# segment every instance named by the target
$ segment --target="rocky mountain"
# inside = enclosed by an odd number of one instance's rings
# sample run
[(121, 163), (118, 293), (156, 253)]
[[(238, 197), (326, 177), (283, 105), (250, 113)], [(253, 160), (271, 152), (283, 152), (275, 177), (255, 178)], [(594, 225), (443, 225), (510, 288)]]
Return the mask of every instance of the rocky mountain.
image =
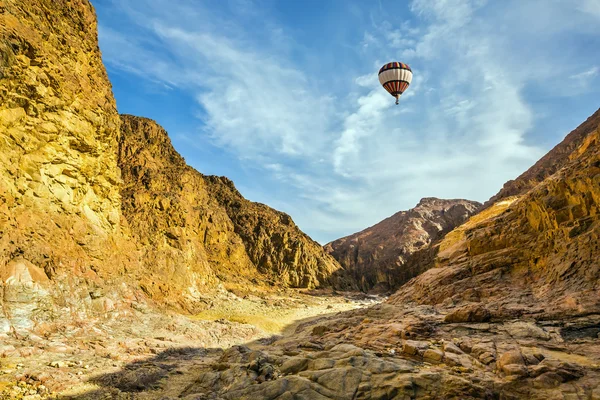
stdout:
[[(358, 257), (341, 251), (354, 237), (336, 247), (356, 272), (373, 263), (376, 273), (359, 279), (364, 288), (401, 284), (389, 278), (387, 267), (374, 261), (408, 257), (401, 267), (418, 274), (386, 301), (377, 305), (362, 295), (344, 297), (301, 295), (284, 287), (312, 287), (323, 284), (351, 287), (352, 276), (318, 245), (299, 230), (289, 216), (243, 198), (229, 179), (202, 175), (190, 167), (173, 148), (164, 129), (149, 119), (118, 115), (98, 48), (94, 10), (87, 0), (3, 0), (0, 9), (0, 398), (161, 399), (167, 398), (280, 399), (595, 399), (600, 398), (600, 220), (600, 110), (526, 173), (509, 184), (479, 212), (460, 224), (478, 205), (471, 202), (425, 199), (413, 210), (399, 214), (355, 236)], [(209, 311), (212, 319), (184, 314)], [(268, 336), (258, 326), (274, 328)]]
[(516, 182), (522, 187), (522, 194), (503, 198), (450, 233), (442, 241), (435, 262), (435, 266), (400, 289), (390, 301), (397, 304), (411, 301), (427, 304), (478, 302), (489, 308), (495, 317), (513, 317), (525, 314), (541, 318), (582, 315), (600, 312), (600, 301), (597, 295), (600, 285), (600, 217), (600, 109)]
[(325, 246), (326, 251), (340, 262), (346, 272), (358, 283), (361, 290), (389, 291), (396, 288), (424, 271), (431, 256), (428, 250), (429, 246), (442, 238), (447, 232), (460, 225), (476, 212), (481, 204), (473, 201), (463, 200), (445, 200), (434, 198), (423, 198), (415, 207), (407, 211), (401, 211), (375, 225), (355, 234), (333, 241)]
[(290, 217), (266, 206), (246, 201), (227, 178), (207, 177), (190, 168), (174, 150), (165, 131), (151, 120), (119, 115), (98, 46), (96, 17), (90, 1), (29, 0), (0, 2), (0, 198), (0, 307), (0, 331), (27, 329), (49, 319), (91, 316), (130, 307), (148, 300), (192, 313), (205, 306), (213, 291), (225, 289), (242, 293), (272, 287), (313, 287), (328, 283), (329, 276), (341, 266), (294, 224)]
[(142, 253), (142, 262), (146, 266), (140, 279), (144, 290), (156, 297), (174, 298), (177, 292), (188, 290), (203, 292), (220, 282), (228, 289), (243, 291), (256, 291), (270, 285), (313, 288), (327, 283), (330, 276), (340, 268), (339, 264), (322, 250), (320, 245), (301, 232), (289, 216), (263, 205), (246, 200), (235, 188), (234, 183), (225, 177), (205, 176), (185, 164), (183, 159), (174, 149), (165, 130), (151, 120), (125, 115), (122, 120), (119, 148), (119, 161), (123, 182), (121, 189), (123, 214)]

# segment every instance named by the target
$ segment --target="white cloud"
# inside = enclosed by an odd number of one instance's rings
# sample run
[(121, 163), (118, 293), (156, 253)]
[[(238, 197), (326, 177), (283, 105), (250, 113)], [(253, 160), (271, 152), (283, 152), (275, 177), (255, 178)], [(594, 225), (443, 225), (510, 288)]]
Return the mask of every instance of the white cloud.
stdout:
[[(148, 49), (142, 41), (117, 35), (111, 29), (103, 27), (100, 32), (105, 48), (105, 57), (111, 66), (193, 92), (206, 117), (204, 124), (216, 144), (227, 148), (245, 158), (254, 159), (272, 154), (290, 157), (310, 156), (322, 151), (327, 141), (326, 137), (314, 134), (327, 131), (332, 121), (334, 99), (310, 89), (311, 84), (303, 72), (293, 67), (292, 63), (241, 41), (213, 32), (206, 32), (193, 26), (182, 26), (168, 22), (180, 20), (169, 13), (187, 12), (187, 8), (165, 7), (164, 14), (140, 15), (138, 10), (132, 15), (158, 42), (152, 50)], [(157, 0), (150, 9), (163, 9), (156, 4), (167, 4)]]
[[(371, 26), (363, 26), (354, 49), (360, 58), (351, 73), (305, 65), (292, 55), (307, 50), (269, 16), (261, 14), (248, 0), (238, 0), (242, 5), (231, 18), (188, 1), (150, 0), (144, 9), (133, 7), (133, 0), (114, 3), (137, 25), (133, 31), (121, 32), (117, 26), (101, 26), (102, 53), (109, 66), (170, 87), (188, 91), (197, 102), (205, 131), (215, 145), (221, 147), (258, 172), (256, 178), (265, 184), (235, 182), (245, 195), (289, 212), (303, 229), (323, 242), (364, 228), (401, 209), (412, 207), (422, 197), (468, 198), (483, 201), (499, 190), (504, 182), (520, 174), (547, 150), (527, 144), (527, 135), (535, 125), (534, 110), (523, 93), (530, 84), (568, 75), (573, 85), (586, 85), (598, 76), (598, 67), (586, 65), (572, 73), (573, 65), (554, 62), (555, 53), (531, 51), (578, 27), (574, 13), (563, 26), (565, 3), (553, 1), (557, 7), (543, 7), (543, 21), (536, 20), (541, 29), (539, 38), (529, 33), (521, 21), (535, 18), (537, 10), (519, 1), (493, 2), (478, 0), (414, 0), (410, 6), (412, 17), (395, 18), (376, 7)], [(398, 58), (411, 64), (415, 73), (413, 83), (395, 107), (393, 98), (379, 86), (376, 73), (382, 63)], [(595, 1), (582, 1), (579, 13), (586, 18), (595, 13)], [(284, 190), (265, 191), (270, 179)], [(515, 17), (515, 21), (496, 10), (489, 11), (494, 6)], [(255, 21), (252, 30), (238, 21)], [(343, 99), (329, 94), (347, 91)], [(336, 51), (336, 43), (330, 43), (332, 53)]]

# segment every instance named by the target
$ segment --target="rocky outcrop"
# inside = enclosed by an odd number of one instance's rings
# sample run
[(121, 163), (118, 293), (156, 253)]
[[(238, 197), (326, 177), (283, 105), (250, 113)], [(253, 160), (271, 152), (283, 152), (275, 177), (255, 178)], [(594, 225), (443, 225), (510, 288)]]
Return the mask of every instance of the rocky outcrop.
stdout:
[(242, 243), (233, 231), (233, 226), (227, 215), (210, 196), (203, 178), (200, 174), (187, 166), (182, 158), (173, 148), (166, 132), (153, 121), (130, 116), (122, 116), (121, 134), (118, 153), (123, 182), (121, 188), (123, 214), (130, 227), (132, 237), (138, 246), (144, 268), (129, 273), (137, 275), (143, 290), (153, 298), (169, 301), (200, 294), (216, 287), (220, 278), (224, 281), (231, 277), (231, 283), (252, 277), (253, 266), (247, 257)]
[[(453, 308), (380, 304), (368, 308), (344, 312), (302, 322), (290, 336), (271, 338), (223, 350), (184, 349), (180, 352), (166, 351), (154, 358), (132, 363), (120, 370), (93, 378), (96, 388), (72, 399), (129, 398), (160, 399), (169, 396), (179, 398), (265, 399), (529, 399), (596, 398), (600, 393), (600, 374), (597, 366), (600, 359), (600, 344), (591, 328), (600, 322), (597, 316), (557, 320), (486, 322), (443, 317)], [(589, 332), (586, 336), (572, 332)]]
[(446, 200), (434, 198), (423, 198), (414, 208), (407, 211), (401, 211), (373, 226), (362, 231), (327, 244), (325, 248), (344, 268), (354, 281), (358, 282), (360, 289), (364, 291), (374, 290), (385, 291), (393, 290), (425, 270), (429, 266), (429, 261), (435, 254), (435, 250), (429, 246), (441, 239), (445, 234), (464, 222), (477, 211), (481, 204), (473, 201), (463, 200)]
[[(505, 198), (474, 217), (445, 237), (435, 261), (436, 266), (402, 287), (390, 300), (394, 305), (411, 301), (430, 304), (473, 302), (483, 302), (499, 318), (530, 314), (540, 318), (580, 315), (600, 312), (599, 290), (600, 266), (598, 259), (600, 251), (600, 123), (597, 113), (574, 132), (588, 132), (564, 159), (564, 166), (521, 195)], [(568, 145), (573, 136), (566, 138)], [(542, 175), (551, 172), (541, 171)]]
[(173, 148), (165, 130), (149, 119), (122, 115), (122, 134), (119, 149), (119, 163), (122, 173), (123, 214), (128, 222), (135, 240), (141, 246), (143, 262), (147, 267), (140, 278), (144, 290), (156, 297), (173, 298), (180, 291), (201, 291), (222, 282), (227, 288), (240, 291), (258, 290), (270, 285), (301, 287), (314, 287), (328, 283), (329, 276), (340, 268), (339, 264), (322, 250), (320, 245), (301, 232), (289, 216), (261, 204), (251, 202), (243, 198), (231, 181), (223, 177), (205, 176), (185, 164), (184, 160)]
[(249, 258), (260, 272), (268, 277), (271, 282), (278, 282), (287, 286), (296, 287), (307, 287), (328, 286), (334, 283), (339, 288), (353, 288), (353, 281), (345, 278), (341, 272), (342, 268), (336, 260), (324, 251), (321, 246), (299, 230), (289, 215), (272, 209), (264, 204), (251, 202), (243, 198), (228, 178), (211, 176), (206, 178), (209, 183), (211, 195), (224, 207), (245, 247)]
[(4, 1), (0, 18), (0, 162), (1, 190), (3, 201), (9, 208), (29, 208), (44, 213), (57, 213), (78, 215), (101, 230), (110, 231), (118, 227), (120, 214), (119, 177), (116, 154), (119, 119), (111, 89), (98, 48), (95, 12), (88, 1), (80, 0), (67, 2), (43, 1)]

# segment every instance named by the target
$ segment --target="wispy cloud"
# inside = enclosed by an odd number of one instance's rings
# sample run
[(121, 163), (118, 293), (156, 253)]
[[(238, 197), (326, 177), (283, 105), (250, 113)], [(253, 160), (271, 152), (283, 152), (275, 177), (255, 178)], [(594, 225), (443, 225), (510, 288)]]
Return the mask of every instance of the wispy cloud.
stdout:
[(592, 85), (599, 75), (600, 67), (595, 66), (581, 72), (571, 75), (569, 78), (574, 84), (578, 89), (585, 90), (591, 90), (593, 89)]
[(600, 1), (596, 0), (581, 0), (577, 6), (578, 10), (579, 10), (592, 16), (600, 20)]
[[(128, 23), (101, 21), (100, 37), (104, 57), (110, 68), (166, 87), (186, 91), (196, 102), (202, 134), (188, 133), (186, 141), (206, 140), (234, 155), (241, 163), (256, 171), (255, 181), (235, 182), (247, 196), (288, 211), (302, 228), (323, 242), (363, 228), (401, 209), (412, 207), (422, 196), (485, 200), (535, 161), (546, 149), (530, 144), (527, 135), (536, 127), (535, 110), (525, 93), (540, 82), (567, 77), (573, 86), (585, 86), (598, 77), (598, 63), (590, 65), (590, 58), (554, 62), (571, 30), (585, 36), (596, 32), (593, 27), (582, 28), (583, 22), (596, 17), (595, 1), (582, 1), (570, 8), (560, 1), (542, 2), (543, 15), (527, 1), (490, 2), (483, 0), (413, 0), (403, 14), (389, 14), (386, 4), (360, 10), (361, 3), (352, 4), (352, 15), (370, 15), (361, 26), (344, 25), (343, 19), (336, 20), (340, 30), (354, 29), (356, 38), (353, 46), (332, 41), (325, 46), (333, 55), (351, 52), (356, 62), (351, 66), (322, 67), (319, 58), (329, 59), (326, 54), (316, 55), (285, 24), (250, 0), (235, 0), (230, 7), (209, 9), (206, 2), (149, 0), (137, 8), (135, 0), (109, 2)], [(380, 65), (394, 58), (410, 62), (416, 75), (411, 86), (398, 105), (379, 85), (376, 74)], [(535, 37), (521, 21), (529, 19), (539, 26)]]

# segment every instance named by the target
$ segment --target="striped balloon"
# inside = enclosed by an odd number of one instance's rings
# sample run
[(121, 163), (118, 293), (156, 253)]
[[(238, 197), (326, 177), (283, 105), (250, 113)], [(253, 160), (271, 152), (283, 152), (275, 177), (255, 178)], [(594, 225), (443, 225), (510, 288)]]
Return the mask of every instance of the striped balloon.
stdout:
[(396, 105), (398, 103), (399, 98), (408, 87), (412, 80), (412, 70), (408, 65), (400, 62), (391, 62), (384, 65), (379, 71), (378, 77), (381, 84), (390, 94), (396, 98)]

